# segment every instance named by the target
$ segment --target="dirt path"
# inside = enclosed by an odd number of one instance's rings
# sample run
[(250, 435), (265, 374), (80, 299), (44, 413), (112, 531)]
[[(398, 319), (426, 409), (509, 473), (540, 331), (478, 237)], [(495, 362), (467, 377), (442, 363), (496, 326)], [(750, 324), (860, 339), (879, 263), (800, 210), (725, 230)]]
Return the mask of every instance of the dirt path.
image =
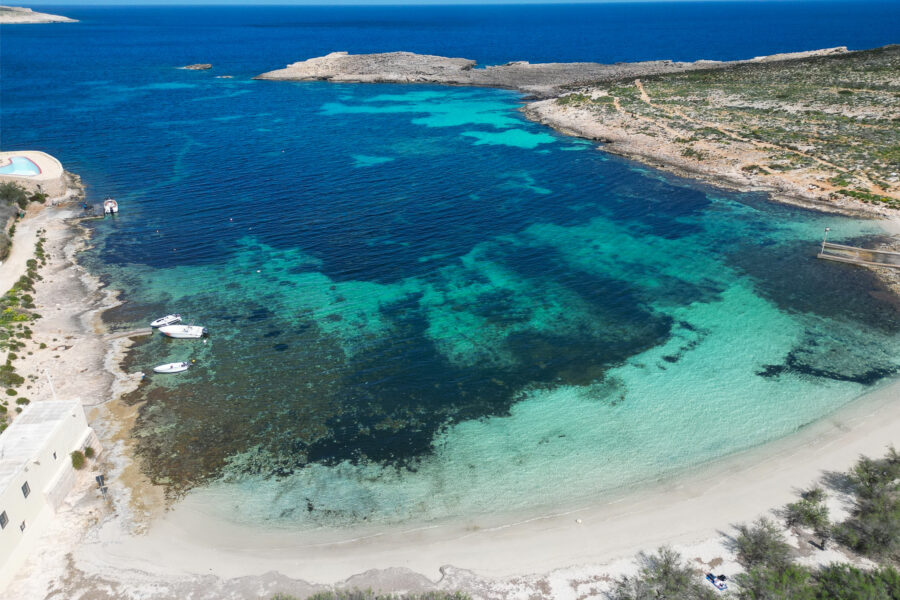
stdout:
[(4, 292), (8, 290), (25, 274), (27, 261), (34, 257), (35, 244), (38, 238), (37, 232), (41, 229), (54, 217), (51, 213), (58, 214), (58, 210), (33, 204), (29, 208), (25, 218), (16, 222), (16, 228), (9, 255), (0, 265), (0, 289)]
[[(758, 149), (779, 151), (804, 157), (820, 165), (840, 173), (850, 174), (849, 170), (819, 157), (800, 150), (786, 147), (770, 142), (763, 142), (745, 137), (717, 123), (694, 118), (689, 116), (680, 109), (665, 107), (653, 103), (640, 79), (635, 79), (634, 84), (640, 94), (641, 100), (649, 106), (660, 111), (669, 116), (676, 116), (688, 122), (698, 126), (713, 129), (733, 140), (752, 145)], [(864, 185), (873, 193), (893, 196), (859, 172), (853, 172), (852, 175)], [(836, 191), (838, 188), (824, 181), (816, 184), (825, 191)], [(797, 183), (803, 178), (787, 177), (784, 173), (779, 175)], [(664, 125), (657, 123), (659, 127), (671, 133), (671, 129)], [(615, 105), (618, 111), (622, 111), (621, 107), (616, 98)], [(761, 165), (761, 169), (773, 175), (771, 170)], [(656, 122), (652, 119), (644, 118), (649, 121)]]

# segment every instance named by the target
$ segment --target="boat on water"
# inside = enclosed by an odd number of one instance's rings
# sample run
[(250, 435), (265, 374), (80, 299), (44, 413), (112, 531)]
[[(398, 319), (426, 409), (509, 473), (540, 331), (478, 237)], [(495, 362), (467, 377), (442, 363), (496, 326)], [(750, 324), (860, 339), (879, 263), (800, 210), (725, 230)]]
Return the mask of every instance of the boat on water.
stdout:
[(180, 314), (170, 314), (163, 317), (157, 319), (151, 322), (150, 325), (151, 327), (156, 328), (175, 324), (180, 323), (182, 319)]
[(153, 369), (155, 373), (177, 373), (185, 371), (189, 368), (189, 364), (186, 362), (178, 362), (174, 363), (170, 363), (158, 366)]
[(116, 200), (111, 197), (107, 197), (103, 203), (104, 210), (104, 214), (116, 214), (118, 211), (118, 205)]
[(189, 338), (194, 339), (203, 337), (204, 335), (208, 335), (208, 331), (205, 327), (190, 325), (168, 325), (166, 326), (159, 327), (159, 331), (168, 337), (175, 338)]

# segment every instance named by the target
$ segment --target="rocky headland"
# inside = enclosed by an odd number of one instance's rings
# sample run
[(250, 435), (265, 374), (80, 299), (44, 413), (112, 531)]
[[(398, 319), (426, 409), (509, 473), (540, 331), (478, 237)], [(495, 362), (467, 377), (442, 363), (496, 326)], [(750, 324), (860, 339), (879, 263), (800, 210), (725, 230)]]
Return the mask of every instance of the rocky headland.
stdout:
[(475, 60), (399, 52), (359, 55), (338, 52), (299, 62), (255, 77), (267, 80), (440, 84), (514, 89), (532, 96), (522, 110), (526, 116), (562, 132), (602, 142), (602, 149), (671, 171), (726, 187), (770, 192), (774, 199), (827, 211), (856, 214), (895, 215), (900, 205), (900, 133), (895, 116), (900, 114), (900, 45), (864, 51), (849, 51), (844, 47), (767, 56), (737, 61), (672, 62), (666, 60), (619, 64), (514, 62), (477, 69)]
[(64, 16), (35, 12), (31, 9), (22, 7), (0, 6), (0, 24), (26, 24), (49, 23), (73, 23), (79, 21)]
[(352, 55), (346, 52), (334, 52), (324, 56), (293, 63), (284, 68), (259, 75), (254, 79), (302, 81), (322, 80), (336, 82), (379, 83), (426, 83), (450, 85), (493, 87), (517, 90), (540, 97), (555, 97), (570, 86), (700, 69), (719, 68), (737, 64), (795, 59), (826, 54), (845, 53), (847, 49), (843, 47), (816, 51), (760, 57), (745, 61), (726, 62), (702, 60), (694, 62), (675, 62), (667, 60), (609, 64), (593, 63), (530, 63), (526, 61), (517, 61), (495, 66), (476, 68), (477, 62), (473, 60), (402, 52)]

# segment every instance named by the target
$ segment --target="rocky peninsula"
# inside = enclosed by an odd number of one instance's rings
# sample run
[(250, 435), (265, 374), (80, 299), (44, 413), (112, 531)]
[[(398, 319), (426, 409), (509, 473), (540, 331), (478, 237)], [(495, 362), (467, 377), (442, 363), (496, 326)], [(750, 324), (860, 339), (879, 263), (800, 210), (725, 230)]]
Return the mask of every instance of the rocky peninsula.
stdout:
[(0, 24), (27, 24), (50, 23), (73, 23), (79, 21), (64, 16), (35, 12), (31, 9), (22, 7), (0, 6)]
[(665, 60), (618, 64), (514, 62), (477, 69), (475, 60), (399, 52), (359, 55), (338, 52), (299, 62), (255, 77), (268, 80), (435, 84), (508, 88), (529, 94), (533, 99), (522, 108), (525, 115), (565, 133), (603, 142), (602, 149), (721, 186), (770, 192), (774, 199), (834, 212), (892, 214), (900, 205), (900, 135), (895, 122), (900, 110), (900, 45), (871, 50), (849, 51), (844, 47), (758, 57), (746, 60), (679, 62)]
[(425, 83), (514, 89), (540, 97), (556, 97), (570, 86), (605, 81), (613, 81), (664, 73), (674, 73), (698, 69), (719, 68), (737, 64), (806, 58), (826, 54), (845, 53), (848, 49), (841, 48), (759, 57), (746, 61), (727, 62), (703, 60), (692, 62), (675, 62), (667, 60), (609, 64), (593, 63), (543, 63), (533, 64), (526, 61), (517, 61), (495, 66), (476, 68), (477, 62), (473, 60), (402, 52), (352, 55), (346, 52), (334, 52), (324, 56), (290, 64), (285, 68), (261, 74), (254, 79), (302, 81), (321, 80), (336, 82), (379, 83)]

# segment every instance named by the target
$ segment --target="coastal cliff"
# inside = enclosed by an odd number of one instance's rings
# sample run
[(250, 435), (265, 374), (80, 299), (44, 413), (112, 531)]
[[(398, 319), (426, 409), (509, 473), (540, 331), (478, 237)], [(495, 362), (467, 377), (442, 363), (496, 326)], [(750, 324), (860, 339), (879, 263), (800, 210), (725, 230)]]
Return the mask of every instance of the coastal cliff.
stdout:
[(27, 24), (50, 23), (73, 23), (79, 21), (64, 16), (35, 12), (31, 9), (22, 7), (0, 6), (0, 24)]
[(694, 62), (654, 61), (616, 64), (515, 62), (478, 69), (474, 60), (399, 52), (358, 55), (339, 52), (298, 62), (255, 78), (269, 80), (387, 83), (420, 83), (507, 88), (530, 94), (535, 99), (523, 108), (524, 115), (567, 134), (604, 142), (603, 149), (664, 169), (726, 187), (770, 192), (774, 199), (826, 211), (887, 215), (900, 208), (900, 141), (895, 116), (900, 113), (900, 45), (864, 51), (848, 51), (846, 47), (774, 55), (727, 62), (702, 60)]

